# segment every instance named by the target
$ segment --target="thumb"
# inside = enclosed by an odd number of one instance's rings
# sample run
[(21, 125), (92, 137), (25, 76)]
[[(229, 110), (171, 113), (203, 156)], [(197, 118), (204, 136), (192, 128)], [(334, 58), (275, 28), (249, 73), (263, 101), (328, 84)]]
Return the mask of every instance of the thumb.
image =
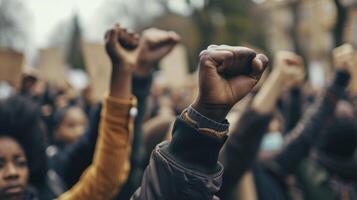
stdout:
[(254, 77), (257, 80), (259, 80), (264, 71), (268, 65), (269, 64), (269, 60), (266, 56), (262, 54), (258, 54), (253, 60), (252, 64), (252, 68), (250, 76)]

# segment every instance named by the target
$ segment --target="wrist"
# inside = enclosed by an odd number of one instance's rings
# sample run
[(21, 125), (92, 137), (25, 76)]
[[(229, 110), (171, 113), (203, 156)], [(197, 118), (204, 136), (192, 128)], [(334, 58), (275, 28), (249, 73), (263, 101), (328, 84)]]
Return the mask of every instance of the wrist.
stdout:
[(113, 66), (111, 75), (110, 88), (110, 96), (123, 99), (130, 99), (132, 96), (132, 73), (131, 71), (121, 67), (117, 67)]
[(213, 104), (205, 103), (199, 100), (197, 100), (191, 105), (193, 109), (201, 114), (206, 117), (217, 122), (222, 122), (225, 120), (227, 115), (230, 110), (230, 106), (226, 105), (217, 105)]
[(194, 126), (196, 128), (200, 130), (210, 130), (220, 134), (219, 135), (225, 134), (228, 132), (229, 124), (227, 120), (221, 121), (223, 122), (218, 122), (207, 117), (197, 111), (191, 106), (189, 106), (181, 115), (181, 116), (185, 116), (186, 113), (187, 115), (187, 117), (183, 117), (183, 119), (187, 118), (187, 121), (191, 122)]
[(133, 69), (135, 69), (135, 66), (131, 66), (128, 64), (126, 64), (122, 62), (112, 62), (112, 73), (115, 73), (119, 75), (131, 75), (133, 73), (132, 70)]
[(136, 71), (135, 72), (136, 75), (143, 77), (148, 76), (152, 73), (154, 68), (157, 66), (158, 66), (158, 62), (149, 62), (141, 60), (138, 61), (138, 66)]

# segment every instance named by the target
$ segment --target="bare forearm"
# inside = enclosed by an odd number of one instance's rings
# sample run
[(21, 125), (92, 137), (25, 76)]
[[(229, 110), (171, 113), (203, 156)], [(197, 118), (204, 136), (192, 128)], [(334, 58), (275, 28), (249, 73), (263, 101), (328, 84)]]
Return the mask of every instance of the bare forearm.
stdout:
[(267, 80), (263, 85), (261, 89), (256, 96), (253, 101), (252, 105), (252, 109), (261, 114), (264, 114), (272, 112), (280, 95), (281, 91), (282, 77), (278, 71), (273, 71)]
[(112, 74), (111, 76), (109, 96), (116, 98), (125, 99), (130, 99), (132, 96), (132, 76), (131, 72), (130, 72), (123, 70), (122, 71), (123, 67), (116, 66), (114, 63), (112, 69)]

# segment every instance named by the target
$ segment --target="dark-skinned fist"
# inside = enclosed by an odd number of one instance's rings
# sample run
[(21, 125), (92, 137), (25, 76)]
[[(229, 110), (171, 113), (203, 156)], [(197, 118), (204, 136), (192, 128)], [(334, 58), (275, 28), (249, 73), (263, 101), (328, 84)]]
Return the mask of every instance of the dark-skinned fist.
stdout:
[(253, 50), (245, 47), (221, 45), (212, 45), (200, 53), (199, 70), (199, 94), (192, 106), (199, 112), (207, 117), (217, 121), (223, 121), (230, 110), (234, 105), (252, 91), (255, 85), (257, 84), (269, 61), (267, 57), (262, 54), (258, 54)]
[(133, 70), (137, 67), (137, 63), (139, 54), (139, 50), (138, 46), (139, 46), (140, 39), (139, 35), (129, 32), (124, 28), (120, 27), (118, 23), (116, 25), (107, 31), (105, 35), (105, 45), (106, 51), (114, 67), (118, 67), (123, 69), (121, 70)]

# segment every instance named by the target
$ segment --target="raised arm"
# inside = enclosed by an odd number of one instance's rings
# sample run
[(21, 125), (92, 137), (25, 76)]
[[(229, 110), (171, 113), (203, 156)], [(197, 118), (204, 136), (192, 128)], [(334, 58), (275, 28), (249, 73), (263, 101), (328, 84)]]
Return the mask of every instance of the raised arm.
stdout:
[(132, 136), (133, 118), (130, 113), (131, 109), (135, 106), (136, 103), (131, 91), (132, 72), (137, 66), (138, 51), (137, 47), (140, 39), (137, 35), (130, 33), (116, 25), (106, 33), (105, 39), (106, 41), (106, 49), (112, 63), (112, 71), (109, 95), (105, 98), (101, 114), (98, 139), (95, 150), (93, 162), (87, 169), (77, 183), (67, 192), (59, 197), (60, 200), (67, 200), (96, 199), (101, 200), (112, 199), (117, 193), (121, 185), (125, 182), (130, 168), (129, 163)]
[(219, 193), (220, 198), (228, 200), (235, 189), (237, 184), (246, 170), (250, 168), (255, 159), (260, 146), (261, 140), (270, 122), (271, 116), (275, 108), (282, 91), (282, 85), (286, 86), (286, 89), (295, 84), (302, 81), (304, 76), (304, 67), (301, 58), (293, 53), (284, 51), (277, 53), (275, 60), (275, 65), (272, 72), (262, 86), (262, 87), (253, 100), (251, 107), (244, 113), (238, 122), (237, 126), (228, 139), (227, 143), (224, 147), (220, 157), (225, 170), (223, 177), (223, 182), (222, 187)]
[(345, 90), (348, 85), (350, 76), (348, 70), (338, 70), (332, 83), (327, 89), (322, 97), (315, 102), (302, 117), (302, 118), (294, 129), (288, 135), (285, 148), (282, 151), (274, 160), (269, 166), (272, 170), (278, 173), (283, 173), (280, 175), (284, 175), (295, 172), (294, 171), (302, 160), (307, 157), (313, 144), (320, 134), (323, 127), (329, 120), (333, 118), (337, 101), (344, 95)]
[[(132, 90), (133, 94), (137, 99), (138, 114), (135, 119), (134, 126), (134, 136), (132, 150), (131, 164), (133, 173), (137, 173), (135, 169), (141, 168), (141, 159), (139, 151), (142, 125), (142, 121), (146, 105), (146, 97), (149, 95), (151, 86), (153, 69), (157, 67), (159, 60), (170, 52), (170, 51), (180, 39), (179, 36), (172, 32), (155, 29), (149, 29), (144, 31), (141, 38), (138, 65), (135, 69), (132, 82)], [(65, 151), (51, 158), (55, 171), (62, 177), (67, 187), (71, 188), (79, 179), (84, 170), (92, 163), (93, 156), (98, 135), (100, 116), (102, 105), (98, 105), (90, 119), (90, 123), (84, 135), (75, 143), (66, 148)], [(150, 48), (147, 46), (158, 43), (161, 43), (155, 48)], [(137, 185), (137, 183), (130, 183), (129, 184)], [(151, 55), (155, 53), (155, 57)]]
[(129, 199), (136, 189), (140, 184), (144, 166), (145, 160), (144, 160), (142, 136), (142, 126), (144, 114), (146, 107), (146, 99), (150, 92), (152, 79), (152, 75), (155, 69), (157, 69), (160, 60), (170, 52), (180, 40), (180, 37), (175, 33), (171, 31), (167, 31), (154, 28), (150, 28), (143, 31), (140, 42), (139, 47), (138, 66), (134, 72), (133, 83), (133, 93), (136, 97), (138, 102), (138, 114), (134, 123), (134, 134), (131, 159), (131, 170), (129, 176), (128, 181), (124, 187), (125, 188), (121, 194), (117, 197), (120, 199)]
[(220, 46), (212, 45), (206, 50), (202, 51), (200, 55), (199, 72), (199, 94), (194, 103), (181, 114), (176, 120), (173, 131), (173, 137), (171, 142), (166, 142), (159, 144), (153, 152), (150, 162), (145, 172), (141, 187), (134, 195), (132, 199), (146, 199), (215, 199), (214, 195), (220, 188), (223, 169), (222, 165), (217, 162), (219, 152), (226, 139), (229, 125), (225, 118), (231, 107), (251, 91), (258, 81), (269, 60), (262, 54), (256, 54), (253, 50), (242, 47), (233, 47), (224, 45)]

